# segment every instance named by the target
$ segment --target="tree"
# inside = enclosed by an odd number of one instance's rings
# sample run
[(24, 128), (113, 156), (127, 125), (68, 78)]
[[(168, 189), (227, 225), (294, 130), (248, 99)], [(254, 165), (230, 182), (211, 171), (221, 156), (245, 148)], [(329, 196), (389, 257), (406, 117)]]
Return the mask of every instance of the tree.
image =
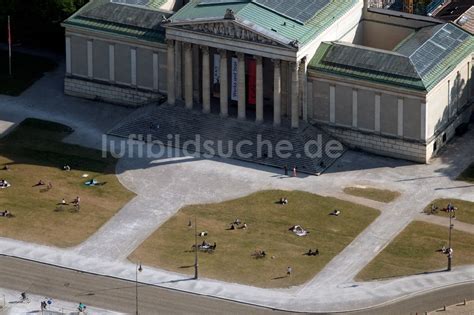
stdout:
[(7, 36), (6, 27), (6, 20), (8, 15), (11, 15), (12, 35), (14, 42), (43, 47), (48, 48), (59, 49), (63, 48), (64, 31), (60, 25), (61, 22), (89, 1), (87, 0), (41, 0), (29, 1), (7, 0), (0, 0), (0, 20), (1, 30), (5, 30), (0, 33), (0, 41), (6, 41)]

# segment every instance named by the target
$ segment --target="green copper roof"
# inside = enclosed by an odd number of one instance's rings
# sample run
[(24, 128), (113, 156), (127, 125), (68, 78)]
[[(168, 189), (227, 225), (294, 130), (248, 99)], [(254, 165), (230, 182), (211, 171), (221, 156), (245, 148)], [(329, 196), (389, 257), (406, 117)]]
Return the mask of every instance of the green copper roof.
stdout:
[[(398, 75), (385, 71), (378, 71), (377, 67), (370, 69), (367, 67), (361, 67), (339, 63), (325, 62), (325, 56), (332, 50), (338, 50), (346, 44), (338, 43), (322, 42), (316, 53), (309, 63), (309, 68), (323, 72), (349, 77), (388, 84), (418, 90), (424, 90), (423, 82), (419, 79), (404, 75)], [(366, 53), (370, 50), (366, 47), (351, 46), (351, 50), (346, 52), (348, 57)], [(397, 58), (398, 61), (403, 61), (403, 58)]]
[[(360, 1), (356, 0), (332, 0), (311, 18), (304, 23), (291, 18), (260, 4), (254, 0), (226, 0), (211, 2), (201, 2), (204, 0), (192, 0), (171, 17), (172, 22), (180, 22), (202, 20), (223, 19), (227, 9), (231, 9), (234, 13), (236, 19), (247, 21), (259, 26), (269, 31), (274, 32), (290, 41), (296, 40), (302, 45), (306, 44), (316, 37), (330, 26), (336, 20), (348, 11)], [(310, 1), (319, 1), (317, 0), (307, 0)]]
[[(430, 37), (424, 29), (419, 35), (412, 35), (392, 52), (338, 42), (323, 42), (309, 64), (310, 68), (323, 72), (370, 81), (423, 91), (429, 91), (435, 86), (465, 58), (474, 51), (474, 37), (463, 31), (452, 24), (446, 24), (442, 26), (433, 28)], [(442, 32), (457, 36), (450, 38), (445, 36)], [(443, 49), (440, 43), (444, 43), (447, 48)]]
[[(161, 25), (162, 15), (169, 16), (170, 14), (158, 10), (160, 5), (164, 4), (167, 0), (147, 0), (141, 3), (144, 5), (135, 5), (123, 4), (118, 0), (113, 1), (107, 0), (93, 0), (86, 5), (65, 21), (62, 24), (69, 25), (91, 29), (96, 31), (113, 33), (113, 34), (151, 41), (165, 42), (165, 31)], [(133, 0), (126, 0), (130, 3)]]

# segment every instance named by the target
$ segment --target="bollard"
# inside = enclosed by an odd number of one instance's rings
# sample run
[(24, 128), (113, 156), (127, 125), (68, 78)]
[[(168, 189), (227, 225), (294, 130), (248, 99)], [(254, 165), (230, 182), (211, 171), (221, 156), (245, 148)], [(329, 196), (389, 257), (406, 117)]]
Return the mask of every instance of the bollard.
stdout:
[(463, 305), (466, 306), (466, 299), (464, 299), (464, 300), (463, 303), (464, 301)]
[(443, 311), (446, 311), (446, 305), (444, 305)]

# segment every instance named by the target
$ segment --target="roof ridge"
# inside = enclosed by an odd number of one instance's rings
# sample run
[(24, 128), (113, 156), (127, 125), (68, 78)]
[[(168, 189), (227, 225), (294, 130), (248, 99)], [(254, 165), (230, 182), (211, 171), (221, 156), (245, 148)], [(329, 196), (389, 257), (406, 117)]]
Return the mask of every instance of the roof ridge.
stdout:
[(331, 43), (333, 44), (346, 46), (351, 47), (358, 48), (371, 51), (384, 53), (397, 56), (408, 58), (406, 55), (399, 53), (395, 51), (387, 50), (383, 49), (375, 48), (368, 46), (361, 45), (349, 43), (348, 42), (336, 41), (325, 42), (327, 43)]

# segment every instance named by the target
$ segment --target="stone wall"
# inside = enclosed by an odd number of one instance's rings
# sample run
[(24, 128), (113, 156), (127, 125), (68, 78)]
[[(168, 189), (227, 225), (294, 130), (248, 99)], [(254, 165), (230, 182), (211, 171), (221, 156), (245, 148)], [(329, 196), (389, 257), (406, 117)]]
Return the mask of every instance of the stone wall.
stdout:
[(71, 77), (66, 77), (64, 81), (64, 92), (68, 95), (90, 99), (103, 101), (116, 104), (134, 107), (138, 107), (159, 99), (162, 98), (160, 94), (154, 92), (127, 87), (123, 86), (115, 85)]
[(353, 149), (358, 149), (376, 154), (423, 163), (427, 163), (426, 145), (420, 142), (400, 139), (398, 138), (392, 137), (360, 131), (350, 128), (336, 127), (328, 125), (324, 126), (320, 125), (319, 126), (336, 138)]

